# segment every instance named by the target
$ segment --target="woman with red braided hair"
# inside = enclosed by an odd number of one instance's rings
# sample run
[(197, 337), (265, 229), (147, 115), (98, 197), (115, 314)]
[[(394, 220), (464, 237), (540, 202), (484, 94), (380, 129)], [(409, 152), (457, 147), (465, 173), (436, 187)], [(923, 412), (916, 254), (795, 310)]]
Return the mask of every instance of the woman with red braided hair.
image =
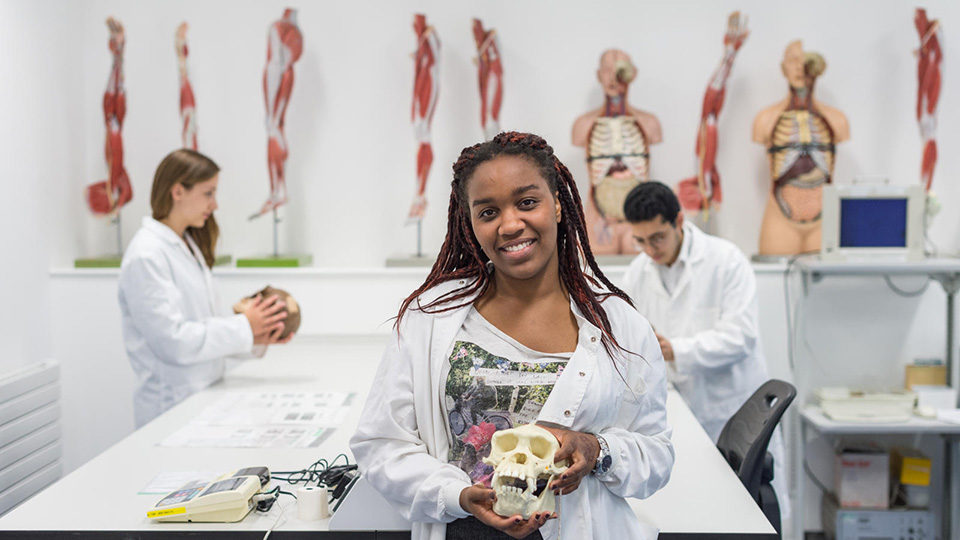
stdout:
[[(385, 351), (351, 447), (365, 478), (413, 524), (412, 539), (558, 538), (561, 529), (568, 539), (653, 538), (657, 532), (640, 524), (624, 497), (646, 498), (666, 484), (675, 458), (665, 411), (666, 391), (663, 361), (656, 337), (647, 321), (635, 311), (625, 293), (609, 282), (597, 265), (588, 243), (581, 200), (571, 174), (541, 137), (512, 131), (463, 150), (454, 167), (446, 239), (427, 280), (401, 304), (390, 345)], [(554, 435), (560, 446), (554, 461), (569, 461), (569, 468), (549, 485), (536, 483), (533, 476), (492, 484), (494, 469), (482, 460), (491, 453), (491, 437), (496, 431), (534, 422)], [(545, 511), (503, 517), (492, 511), (496, 499), (510, 497), (534, 502), (546, 489), (560, 495), (557, 512)]]

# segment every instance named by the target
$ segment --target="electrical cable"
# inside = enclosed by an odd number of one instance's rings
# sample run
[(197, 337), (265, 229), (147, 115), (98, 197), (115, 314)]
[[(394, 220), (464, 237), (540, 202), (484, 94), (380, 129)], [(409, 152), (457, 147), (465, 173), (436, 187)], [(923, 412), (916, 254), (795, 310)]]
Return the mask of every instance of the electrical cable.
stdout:
[(804, 470), (809, 479), (825, 494), (833, 492), (825, 486), (815, 475), (812, 470), (809, 466), (809, 462), (804, 458), (803, 463)]
[(274, 522), (266, 532), (262, 540), (267, 540), (272, 532), (276, 527), (282, 517), (283, 517), (285, 513), (282, 503), (280, 506), (279, 504), (280, 512)]
[(903, 297), (910, 298), (917, 297), (923, 294), (927, 289), (932, 279), (928, 276), (923, 286), (915, 291), (905, 291), (897, 287), (893, 282), (890, 276), (885, 274), (884, 279), (888, 287), (896, 294)]

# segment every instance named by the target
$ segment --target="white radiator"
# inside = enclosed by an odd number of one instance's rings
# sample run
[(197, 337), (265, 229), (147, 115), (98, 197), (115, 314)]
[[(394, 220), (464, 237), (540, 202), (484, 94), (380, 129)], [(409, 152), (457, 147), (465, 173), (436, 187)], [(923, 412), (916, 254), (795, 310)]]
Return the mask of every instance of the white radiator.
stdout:
[(59, 364), (55, 361), (50, 360), (0, 375), (0, 515), (59, 479), (62, 473), (61, 446)]

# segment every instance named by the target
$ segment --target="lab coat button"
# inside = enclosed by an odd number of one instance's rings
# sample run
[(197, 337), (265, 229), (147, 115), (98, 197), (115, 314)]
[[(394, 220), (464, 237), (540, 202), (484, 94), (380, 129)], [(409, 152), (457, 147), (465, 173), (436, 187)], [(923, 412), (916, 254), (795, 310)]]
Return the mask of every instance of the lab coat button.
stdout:
[(585, 377), (585, 375), (586, 375), (584, 371), (580, 371), (579, 374), (580, 377)]
[(564, 412), (564, 416), (566, 417), (570, 417), (572, 413), (571, 412), (570, 410), (565, 410)]
[(596, 336), (591, 336), (591, 342), (596, 342)]

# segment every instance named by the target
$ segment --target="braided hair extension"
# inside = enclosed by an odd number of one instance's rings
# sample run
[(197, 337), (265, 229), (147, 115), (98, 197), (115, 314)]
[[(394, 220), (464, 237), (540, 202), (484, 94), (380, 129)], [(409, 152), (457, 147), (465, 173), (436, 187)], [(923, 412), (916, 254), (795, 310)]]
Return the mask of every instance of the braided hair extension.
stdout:
[[(402, 302), (395, 323), (396, 327), (412, 303), (417, 300), (417, 308), (428, 313), (440, 313), (464, 306), (458, 300), (483, 295), (491, 283), (485, 266), (488, 260), (473, 232), (468, 211), (466, 185), (479, 165), (501, 156), (522, 156), (537, 166), (561, 205), (561, 218), (557, 233), (557, 246), (561, 281), (585, 318), (601, 330), (603, 346), (613, 358), (613, 347), (623, 350), (613, 336), (609, 320), (601, 302), (612, 294), (633, 305), (627, 294), (610, 282), (600, 269), (589, 246), (582, 203), (572, 175), (554, 154), (551, 146), (541, 137), (530, 133), (504, 132), (490, 140), (464, 149), (453, 166), (454, 174), (448, 210), (448, 228), (442, 248), (425, 282)], [(470, 283), (443, 295), (425, 305), (420, 305), (419, 296), (430, 288), (449, 280), (470, 280)], [(600, 288), (602, 283), (607, 292), (595, 292), (590, 285)], [(581, 261), (591, 270), (592, 276), (584, 272)]]

